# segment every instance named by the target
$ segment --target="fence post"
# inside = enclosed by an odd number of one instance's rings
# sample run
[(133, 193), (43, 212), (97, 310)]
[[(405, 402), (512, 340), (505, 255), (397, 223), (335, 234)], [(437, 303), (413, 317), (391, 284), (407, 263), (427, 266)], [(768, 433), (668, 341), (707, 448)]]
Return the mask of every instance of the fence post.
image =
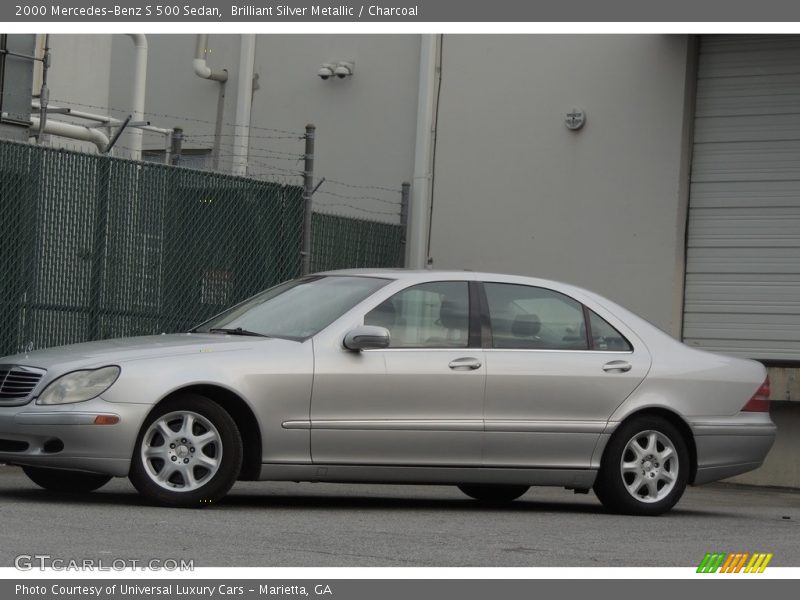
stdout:
[(181, 159), (182, 146), (183, 138), (183, 129), (179, 127), (175, 127), (172, 132), (170, 158), (172, 166), (179, 166)]
[(304, 204), (302, 242), (301, 252), (302, 262), (302, 274), (307, 275), (311, 272), (312, 214), (313, 178), (314, 160), (315, 126), (309, 123), (306, 127), (305, 140), (304, 170), (303, 175), (303, 200)]
[(103, 315), (104, 295), (106, 272), (106, 254), (108, 219), (108, 213), (110, 198), (111, 172), (112, 158), (105, 156), (99, 156), (95, 158), (96, 170), (96, 189), (94, 209), (94, 221), (92, 233), (92, 255), (90, 293), (88, 312), (88, 340), (96, 340), (103, 337), (103, 329), (101, 321)]
[(401, 188), (400, 222), (401, 230), (401, 252), (402, 266), (406, 267), (408, 263), (407, 254), (407, 241), (408, 221), (409, 211), (410, 189), (410, 182), (403, 182)]

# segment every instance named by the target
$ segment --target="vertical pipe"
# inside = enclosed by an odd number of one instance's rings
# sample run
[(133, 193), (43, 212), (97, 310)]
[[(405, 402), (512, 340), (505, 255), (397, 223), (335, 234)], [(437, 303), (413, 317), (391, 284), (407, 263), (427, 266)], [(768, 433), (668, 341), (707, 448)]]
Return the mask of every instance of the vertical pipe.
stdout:
[(38, 131), (36, 138), (37, 143), (42, 143), (42, 138), (45, 131), (47, 120), (47, 111), (49, 100), (49, 89), (47, 85), (47, 78), (50, 62), (49, 34), (44, 34), (44, 45), (42, 63), (42, 68), (40, 94), (40, 115)]
[[(146, 36), (142, 34), (126, 34), (134, 41), (135, 55), (132, 98), (132, 121), (139, 122), (144, 121), (144, 114), (147, 70), (148, 46)], [(143, 131), (135, 126), (131, 132), (131, 159), (140, 161), (143, 141)]]
[(173, 129), (164, 134), (164, 159), (163, 164), (167, 165), (171, 165), (171, 155), (172, 139)]
[(222, 130), (224, 115), (224, 107), (226, 84), (223, 80), (219, 85), (217, 108), (214, 136), (214, 142), (212, 152), (213, 169), (216, 171), (221, 171), (221, 156), (222, 152), (221, 145)]
[(315, 137), (315, 126), (311, 124), (306, 125), (305, 142), (304, 170), (303, 179), (303, 191), (304, 213), (301, 254), (302, 260), (302, 274), (305, 275), (309, 274), (311, 270), (311, 248), (312, 238), (311, 234), (312, 220), (312, 204)]
[(410, 196), (410, 183), (406, 182), (403, 182), (401, 188), (400, 224), (402, 232), (401, 235), (401, 252), (402, 266), (406, 267), (409, 263), (408, 258), (408, 247), (407, 243), (408, 231), (409, 200)]
[(193, 63), (193, 69), (195, 74), (199, 77), (214, 81), (219, 82), (219, 86), (213, 150), (213, 168), (218, 171), (220, 170), (221, 156), (221, 141), (224, 107), (226, 84), (228, 77), (228, 73), (226, 69), (216, 70), (210, 68), (207, 63), (207, 57), (209, 53), (208, 40), (208, 34), (198, 34), (196, 40), (195, 57)]
[(183, 135), (183, 129), (179, 127), (175, 127), (172, 131), (171, 142), (170, 158), (172, 166), (179, 166), (181, 158)]
[(408, 251), (408, 266), (412, 268), (422, 268), (426, 266), (427, 256), (432, 169), (434, 114), (438, 60), (438, 35), (429, 34), (421, 36), (419, 83), (413, 182), (411, 193), (409, 212)]
[(255, 48), (256, 38), (254, 34), (241, 34), (240, 58), (237, 87), (236, 109), (234, 127), (234, 140), (232, 172), (236, 175), (246, 175), (247, 170), (249, 147), (249, 132), (252, 101), (252, 85), (255, 62)]

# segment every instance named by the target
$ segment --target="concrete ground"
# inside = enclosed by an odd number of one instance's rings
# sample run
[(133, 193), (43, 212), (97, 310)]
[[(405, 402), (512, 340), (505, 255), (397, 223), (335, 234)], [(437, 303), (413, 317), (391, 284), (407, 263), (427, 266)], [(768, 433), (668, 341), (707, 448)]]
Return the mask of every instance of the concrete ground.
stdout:
[(774, 552), (773, 566), (800, 566), (800, 492), (719, 484), (690, 488), (672, 513), (656, 518), (637, 518), (606, 514), (593, 494), (579, 496), (558, 488), (534, 488), (513, 504), (500, 508), (481, 507), (452, 487), (270, 483), (238, 483), (223, 503), (201, 510), (157, 508), (143, 505), (128, 480), (116, 479), (96, 493), (76, 496), (54, 494), (35, 487), (17, 467), (0, 466), (0, 566), (11, 566), (18, 554), (45, 554), (64, 559), (193, 559), (198, 566), (696, 566), (707, 552)]

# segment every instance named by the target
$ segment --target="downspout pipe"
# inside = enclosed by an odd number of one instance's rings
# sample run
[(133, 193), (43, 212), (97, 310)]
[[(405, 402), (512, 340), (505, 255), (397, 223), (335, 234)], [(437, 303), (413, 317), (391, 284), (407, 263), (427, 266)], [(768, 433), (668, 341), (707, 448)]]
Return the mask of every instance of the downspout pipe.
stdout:
[[(135, 57), (132, 100), (132, 121), (139, 122), (144, 121), (144, 115), (146, 84), (148, 52), (148, 44), (145, 34), (126, 34), (134, 42)], [(143, 138), (142, 129), (136, 128), (131, 130), (131, 159), (136, 160), (141, 160)]]
[(438, 35), (428, 34), (421, 36), (416, 133), (414, 156), (414, 170), (409, 207), (408, 246), (407, 265), (413, 269), (426, 268), (428, 256), (427, 256), (431, 192), (435, 101), (438, 60)]
[(223, 83), (227, 81), (228, 77), (228, 72), (224, 69), (216, 70), (209, 67), (207, 63), (208, 43), (208, 34), (198, 34), (196, 37), (196, 42), (195, 57), (193, 61), (193, 69), (195, 74), (199, 77), (216, 81)]
[(236, 108), (234, 126), (233, 160), (232, 169), (233, 174), (243, 176), (247, 174), (249, 147), (249, 134), (251, 115), (255, 62), (256, 34), (241, 34), (240, 56), (237, 86)]
[(30, 116), (31, 130), (35, 131), (39, 131), (41, 126), (44, 133), (76, 140), (85, 141), (95, 144), (99, 152), (104, 152), (109, 145), (109, 139), (106, 135), (96, 128), (92, 128), (48, 119), (43, 123), (39, 116)]
[(215, 81), (219, 83), (216, 120), (214, 134), (214, 140), (213, 157), (215, 170), (220, 170), (221, 156), (221, 141), (226, 87), (226, 83), (228, 79), (228, 73), (227, 69), (213, 69), (208, 66), (207, 61), (207, 56), (209, 52), (208, 34), (198, 34), (196, 37), (195, 57), (193, 61), (193, 71), (197, 76), (211, 81)]

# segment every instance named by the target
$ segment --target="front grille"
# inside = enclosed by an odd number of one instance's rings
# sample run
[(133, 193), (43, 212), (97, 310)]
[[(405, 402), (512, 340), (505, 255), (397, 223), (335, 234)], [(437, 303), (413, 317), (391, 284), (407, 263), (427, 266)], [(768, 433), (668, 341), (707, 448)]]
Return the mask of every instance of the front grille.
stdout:
[(12, 365), (0, 365), (0, 404), (13, 404), (20, 403), (28, 398), (41, 380), (45, 372), (44, 370), (28, 367)]

